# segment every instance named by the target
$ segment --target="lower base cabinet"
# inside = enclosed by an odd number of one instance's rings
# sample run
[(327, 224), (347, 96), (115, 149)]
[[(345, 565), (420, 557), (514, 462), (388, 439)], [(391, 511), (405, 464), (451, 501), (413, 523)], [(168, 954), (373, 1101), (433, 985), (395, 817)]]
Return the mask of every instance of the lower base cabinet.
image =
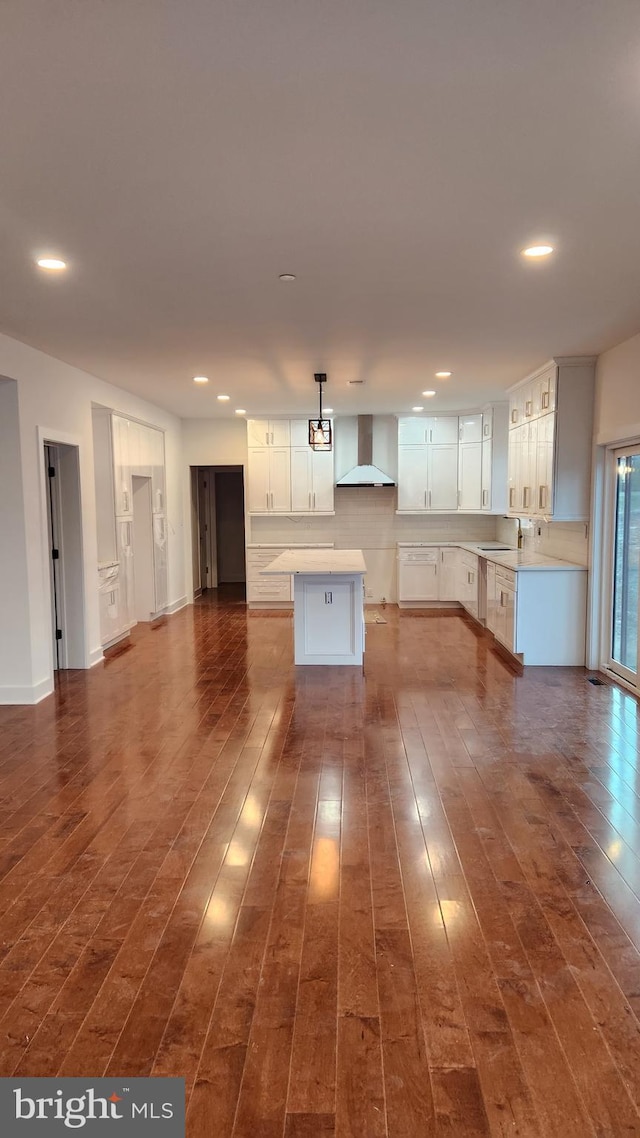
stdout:
[(487, 563), (487, 628), (507, 650), (518, 657), (525, 666), (584, 666), (586, 642), (587, 570), (546, 569), (542, 570), (529, 569), (518, 573)]

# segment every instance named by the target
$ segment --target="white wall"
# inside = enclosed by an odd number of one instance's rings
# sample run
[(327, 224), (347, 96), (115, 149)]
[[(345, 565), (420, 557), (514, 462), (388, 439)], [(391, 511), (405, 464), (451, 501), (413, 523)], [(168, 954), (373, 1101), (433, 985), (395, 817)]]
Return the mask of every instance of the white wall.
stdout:
[(596, 369), (596, 387), (594, 425), (595, 442), (600, 445), (640, 437), (640, 334), (601, 354), (598, 359)]
[[(122, 390), (14, 340), (0, 334), (0, 374), (17, 382), (20, 453), (12, 456), (13, 478), (22, 479), (26, 560), (22, 602), (26, 603), (27, 615), (22, 616), (19, 630), (12, 624), (2, 625), (3, 650), (16, 657), (16, 670), (35, 701), (53, 689), (50, 625), (50, 602), (42, 446), (42, 438), (79, 446), (85, 597), (85, 663), (87, 667), (101, 658), (97, 588), (97, 551), (91, 402), (102, 404), (165, 431), (167, 475), (167, 508), (169, 531), (169, 603), (175, 607), (185, 597), (183, 499), (181, 480), (181, 422), (176, 417)], [(0, 702), (12, 702), (10, 685), (0, 676)], [(29, 655), (18, 670), (17, 661), (24, 650)]]

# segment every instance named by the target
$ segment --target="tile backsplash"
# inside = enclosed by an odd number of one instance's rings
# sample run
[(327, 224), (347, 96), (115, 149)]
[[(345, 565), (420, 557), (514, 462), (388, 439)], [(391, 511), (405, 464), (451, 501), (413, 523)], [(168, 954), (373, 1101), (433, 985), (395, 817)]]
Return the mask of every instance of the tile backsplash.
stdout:
[[(522, 519), (524, 548), (548, 556), (587, 566), (589, 554), (588, 549), (588, 527), (586, 523), (571, 522), (548, 522)], [(517, 540), (517, 522), (513, 519), (497, 518), (497, 539), (515, 547)]]
[(358, 548), (364, 551), (368, 569), (366, 584), (369, 602), (396, 601), (396, 542), (440, 541), (445, 542), (483, 540), (488, 541), (496, 539), (497, 517), (492, 515), (445, 514), (441, 515), (396, 515), (397, 493), (396, 488), (340, 488), (335, 492), (335, 515), (327, 517), (282, 516), (252, 517), (247, 541), (257, 543), (331, 542), (338, 548)]

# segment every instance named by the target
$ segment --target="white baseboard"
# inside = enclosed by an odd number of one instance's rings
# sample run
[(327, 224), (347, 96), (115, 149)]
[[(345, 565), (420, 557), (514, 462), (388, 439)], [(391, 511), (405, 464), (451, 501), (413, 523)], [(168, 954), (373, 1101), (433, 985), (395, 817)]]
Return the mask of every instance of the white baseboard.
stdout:
[(104, 658), (102, 646), (91, 650), (89, 654), (89, 658), (88, 667), (91, 668), (103, 661)]
[(51, 678), (47, 678), (32, 686), (0, 687), (0, 705), (34, 705), (40, 702), (52, 693), (54, 689)]
[(185, 607), (189, 603), (186, 595), (181, 597), (167, 606), (163, 612), (167, 615), (171, 615)]

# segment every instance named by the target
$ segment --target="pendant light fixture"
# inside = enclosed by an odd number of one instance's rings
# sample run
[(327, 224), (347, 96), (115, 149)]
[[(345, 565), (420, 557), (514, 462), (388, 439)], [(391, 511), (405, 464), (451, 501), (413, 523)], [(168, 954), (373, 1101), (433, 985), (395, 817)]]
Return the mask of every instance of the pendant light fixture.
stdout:
[(327, 379), (326, 373), (314, 373), (314, 381), (318, 384), (319, 398), (319, 415), (317, 419), (309, 419), (309, 444), (311, 448), (317, 451), (332, 451), (332, 429), (330, 420), (323, 418), (322, 403), (322, 389)]

